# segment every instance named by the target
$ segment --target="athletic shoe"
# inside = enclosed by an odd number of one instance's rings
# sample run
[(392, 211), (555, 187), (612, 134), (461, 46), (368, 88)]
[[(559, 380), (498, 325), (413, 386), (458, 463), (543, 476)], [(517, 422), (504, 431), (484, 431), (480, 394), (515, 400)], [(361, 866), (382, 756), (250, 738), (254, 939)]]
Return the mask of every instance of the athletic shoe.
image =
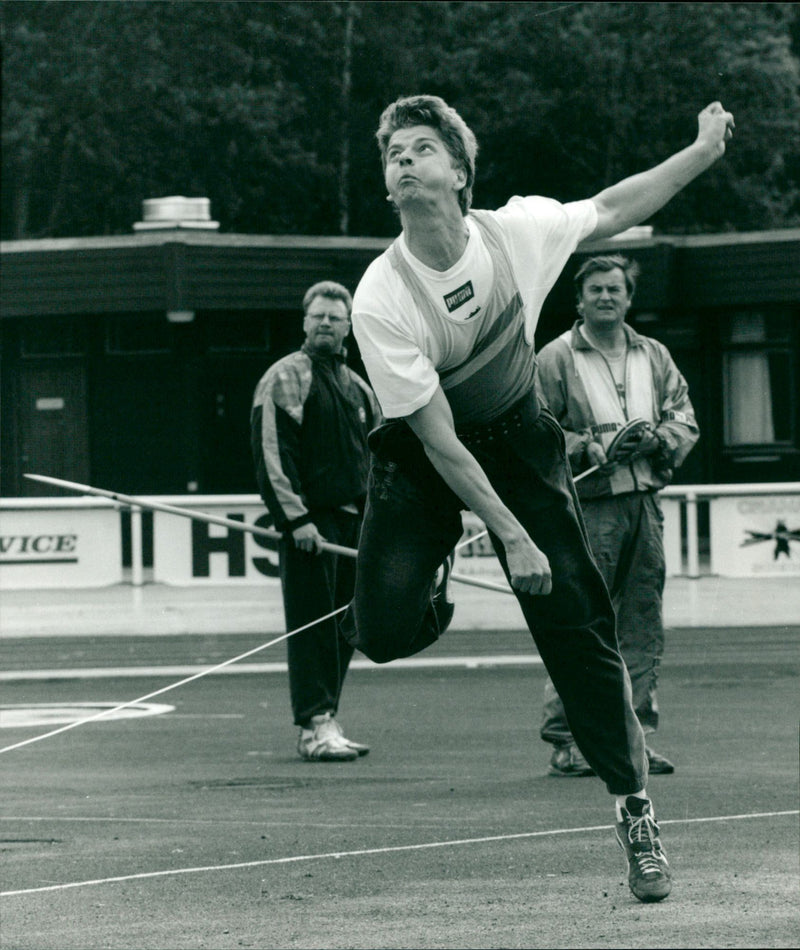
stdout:
[(451, 551), (437, 570), (432, 586), (431, 599), (439, 625), (440, 634), (446, 630), (453, 617), (455, 606), (449, 596), (449, 583), (455, 559), (455, 552)]
[(673, 763), (653, 750), (648, 747), (646, 751), (648, 762), (650, 775), (665, 774), (672, 774), (675, 770)]
[(358, 756), (363, 756), (369, 753), (371, 747), (350, 740), (345, 737), (341, 726), (335, 718), (332, 718), (331, 720), (344, 743), (350, 748), (356, 751)]
[(359, 757), (359, 752), (349, 746), (343, 737), (337, 723), (330, 712), (311, 717), (311, 728), (301, 728), (297, 749), (301, 758), (310, 761), (352, 761)]
[(666, 898), (671, 889), (671, 878), (668, 863), (660, 842), (658, 825), (655, 820), (651, 804), (648, 800), (628, 795), (625, 805), (621, 810), (622, 818), (616, 825), (616, 837), (627, 858), (629, 886), (635, 897), (644, 902), (655, 902)]
[(573, 742), (564, 744), (556, 745), (552, 754), (548, 774), (560, 777), (571, 777), (592, 776), (596, 774)]

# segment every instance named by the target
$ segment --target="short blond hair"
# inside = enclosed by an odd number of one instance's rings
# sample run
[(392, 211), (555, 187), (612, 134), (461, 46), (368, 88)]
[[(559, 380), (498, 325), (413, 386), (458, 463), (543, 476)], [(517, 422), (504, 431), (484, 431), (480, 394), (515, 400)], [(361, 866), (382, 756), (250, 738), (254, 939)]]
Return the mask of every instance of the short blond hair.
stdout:
[(303, 299), (303, 310), (305, 315), (311, 303), (318, 297), (324, 297), (344, 302), (347, 309), (348, 318), (350, 317), (352, 309), (352, 297), (349, 291), (341, 284), (331, 281), (323, 281), (315, 283), (306, 292)]
[(381, 116), (376, 136), (384, 170), (386, 166), (386, 154), (391, 136), (400, 129), (423, 125), (433, 128), (442, 140), (455, 166), (463, 170), (466, 177), (466, 183), (458, 193), (458, 199), (462, 214), (466, 215), (471, 207), (478, 147), (476, 137), (460, 115), (439, 96), (419, 95), (408, 97), (401, 97), (385, 109)]

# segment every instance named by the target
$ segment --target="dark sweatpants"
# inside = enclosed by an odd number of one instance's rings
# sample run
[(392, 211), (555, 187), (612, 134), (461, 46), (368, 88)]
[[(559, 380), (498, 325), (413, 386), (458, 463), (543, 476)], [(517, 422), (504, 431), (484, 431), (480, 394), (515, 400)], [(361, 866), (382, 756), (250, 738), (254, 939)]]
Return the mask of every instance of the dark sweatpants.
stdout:
[[(620, 649), (631, 679), (634, 710), (646, 735), (656, 731), (659, 720), (657, 693), (658, 672), (665, 645), (662, 602), (665, 579), (665, 563), (663, 541), (663, 517), (657, 493), (643, 491), (582, 501), (582, 509), (591, 549), (611, 595), (617, 618), (617, 633)], [(549, 679), (545, 685), (545, 698), (541, 737), (551, 743), (568, 743), (572, 739), (561, 700)]]
[[(354, 650), (339, 634), (336, 616), (289, 637), (287, 641), (290, 692), (294, 724), (307, 727), (312, 716), (329, 710), (336, 713), (345, 676)], [(294, 630), (348, 603), (353, 595), (355, 572), (355, 559), (326, 551), (318, 555), (298, 550), (289, 536), (279, 541), (279, 564), (287, 631)], [(313, 512), (315, 525), (327, 541), (347, 547), (357, 548), (360, 517), (340, 510)]]
[[(545, 597), (515, 593), (548, 673), (563, 700), (572, 732), (581, 751), (612, 794), (625, 795), (645, 787), (647, 772), (644, 737), (632, 705), (630, 680), (618, 650), (613, 608), (603, 579), (590, 554), (565, 455), (563, 434), (553, 416), (530, 396), (498, 421), (458, 433), (482, 467), (501, 499), (508, 506), (551, 562), (553, 592)], [(460, 512), (463, 506), (432, 467), (418, 442), (409, 441), (401, 425), (394, 423), (371, 434), (370, 441), (374, 454), (359, 548), (355, 596), (341, 623), (346, 639), (377, 663), (417, 653), (436, 640), (442, 632), (430, 599), (432, 576), (463, 533)], [(507, 575), (503, 545), (492, 535), (492, 543)]]

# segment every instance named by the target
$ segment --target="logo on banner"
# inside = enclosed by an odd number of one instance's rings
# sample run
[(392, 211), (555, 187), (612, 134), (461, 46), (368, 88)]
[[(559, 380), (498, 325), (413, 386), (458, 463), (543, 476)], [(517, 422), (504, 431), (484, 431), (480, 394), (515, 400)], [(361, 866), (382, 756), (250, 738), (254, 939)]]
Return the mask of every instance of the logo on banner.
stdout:
[(767, 532), (744, 529), (748, 536), (739, 546), (744, 547), (767, 542), (775, 542), (773, 553), (773, 560), (778, 560), (781, 554), (791, 559), (790, 541), (800, 542), (800, 529), (789, 530), (785, 522), (779, 519), (773, 532)]
[(40, 535), (12, 535), (0, 536), (0, 564), (59, 564), (68, 563), (73, 564), (78, 562), (77, 551), (78, 536), (74, 534), (42, 534)]
[[(191, 529), (192, 577), (197, 578), (207, 578), (211, 576), (211, 555), (219, 555), (227, 558), (227, 576), (231, 578), (245, 578), (247, 571), (246, 533), (231, 529), (224, 536), (212, 536), (209, 530), (209, 523), (193, 519)], [(278, 577), (279, 573), (277, 550), (277, 541), (252, 533), (249, 539), (264, 552), (265, 556), (250, 557), (250, 562), (258, 573), (267, 577)], [(255, 520), (255, 527), (272, 528), (272, 518), (268, 515), (264, 515)], [(228, 520), (244, 522), (246, 517), (240, 513), (227, 513)]]

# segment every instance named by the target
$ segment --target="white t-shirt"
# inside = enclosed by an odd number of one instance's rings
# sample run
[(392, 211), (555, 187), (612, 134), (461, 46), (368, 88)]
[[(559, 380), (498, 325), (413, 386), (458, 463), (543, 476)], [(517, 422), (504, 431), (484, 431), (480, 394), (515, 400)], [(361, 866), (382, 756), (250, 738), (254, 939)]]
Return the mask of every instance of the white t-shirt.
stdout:
[[(482, 320), (495, 278), (492, 260), (476, 223), (467, 216), (469, 239), (463, 257), (446, 272), (435, 271), (418, 261), (408, 250), (402, 233), (396, 245), (435, 303), (438, 320), (426, 319), (419, 311), (411, 294), (385, 252), (369, 266), (355, 292), (352, 316), (353, 331), (372, 386), (387, 418), (404, 417), (429, 403), (439, 384), (438, 372), (460, 365), (470, 354), (483, 325)], [(596, 228), (597, 212), (592, 200), (562, 204), (546, 197), (513, 197), (506, 206), (490, 214), (503, 230), (513, 272), (523, 303), (526, 341), (532, 346), (535, 328), (545, 299), (574, 249)]]

